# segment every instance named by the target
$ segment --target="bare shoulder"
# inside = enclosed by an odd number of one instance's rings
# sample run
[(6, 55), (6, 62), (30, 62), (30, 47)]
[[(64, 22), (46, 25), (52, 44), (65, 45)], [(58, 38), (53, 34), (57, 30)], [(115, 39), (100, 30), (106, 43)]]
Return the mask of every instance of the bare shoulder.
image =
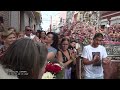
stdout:
[(61, 51), (58, 51), (58, 54), (62, 54)]

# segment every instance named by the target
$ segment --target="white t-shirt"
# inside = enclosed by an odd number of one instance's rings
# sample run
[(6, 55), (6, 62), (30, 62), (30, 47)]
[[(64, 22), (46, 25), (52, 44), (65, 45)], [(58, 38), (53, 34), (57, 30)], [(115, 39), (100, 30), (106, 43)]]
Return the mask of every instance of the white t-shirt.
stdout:
[[(100, 45), (96, 48), (95, 48), (90, 45), (88, 45), (84, 47), (81, 57), (86, 58), (90, 61), (93, 59), (93, 55), (96, 53), (100, 55), (100, 60), (102, 63), (102, 59), (107, 57), (107, 53), (105, 47), (104, 47), (101, 45)], [(103, 76), (103, 69), (102, 64), (99, 66), (95, 66), (92, 64), (90, 65), (84, 65), (85, 75), (85, 76), (93, 78), (95, 78)]]
[(32, 39), (36, 36), (31, 33), (30, 36), (31, 37), (29, 37), (25, 35), (24, 38), (27, 38)]

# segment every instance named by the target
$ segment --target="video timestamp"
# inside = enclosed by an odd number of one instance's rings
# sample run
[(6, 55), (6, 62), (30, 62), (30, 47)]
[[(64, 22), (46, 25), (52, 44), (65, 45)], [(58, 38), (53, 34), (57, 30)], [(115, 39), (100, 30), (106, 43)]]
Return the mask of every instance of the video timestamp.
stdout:
[(28, 75), (28, 72), (26, 71), (10, 71), (9, 70), (8, 75)]

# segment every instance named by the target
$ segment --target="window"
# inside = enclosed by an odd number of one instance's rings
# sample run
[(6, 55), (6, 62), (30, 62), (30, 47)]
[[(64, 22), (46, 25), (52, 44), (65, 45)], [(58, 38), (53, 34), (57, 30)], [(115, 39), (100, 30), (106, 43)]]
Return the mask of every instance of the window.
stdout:
[(0, 22), (3, 23), (4, 23), (3, 18), (4, 17), (0, 16)]

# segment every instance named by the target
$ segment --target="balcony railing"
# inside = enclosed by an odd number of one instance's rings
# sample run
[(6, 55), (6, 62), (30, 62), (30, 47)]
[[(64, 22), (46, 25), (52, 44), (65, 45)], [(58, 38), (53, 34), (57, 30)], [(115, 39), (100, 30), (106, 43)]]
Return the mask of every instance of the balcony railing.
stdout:
[(102, 16), (111, 14), (119, 11), (100, 11), (100, 15)]

